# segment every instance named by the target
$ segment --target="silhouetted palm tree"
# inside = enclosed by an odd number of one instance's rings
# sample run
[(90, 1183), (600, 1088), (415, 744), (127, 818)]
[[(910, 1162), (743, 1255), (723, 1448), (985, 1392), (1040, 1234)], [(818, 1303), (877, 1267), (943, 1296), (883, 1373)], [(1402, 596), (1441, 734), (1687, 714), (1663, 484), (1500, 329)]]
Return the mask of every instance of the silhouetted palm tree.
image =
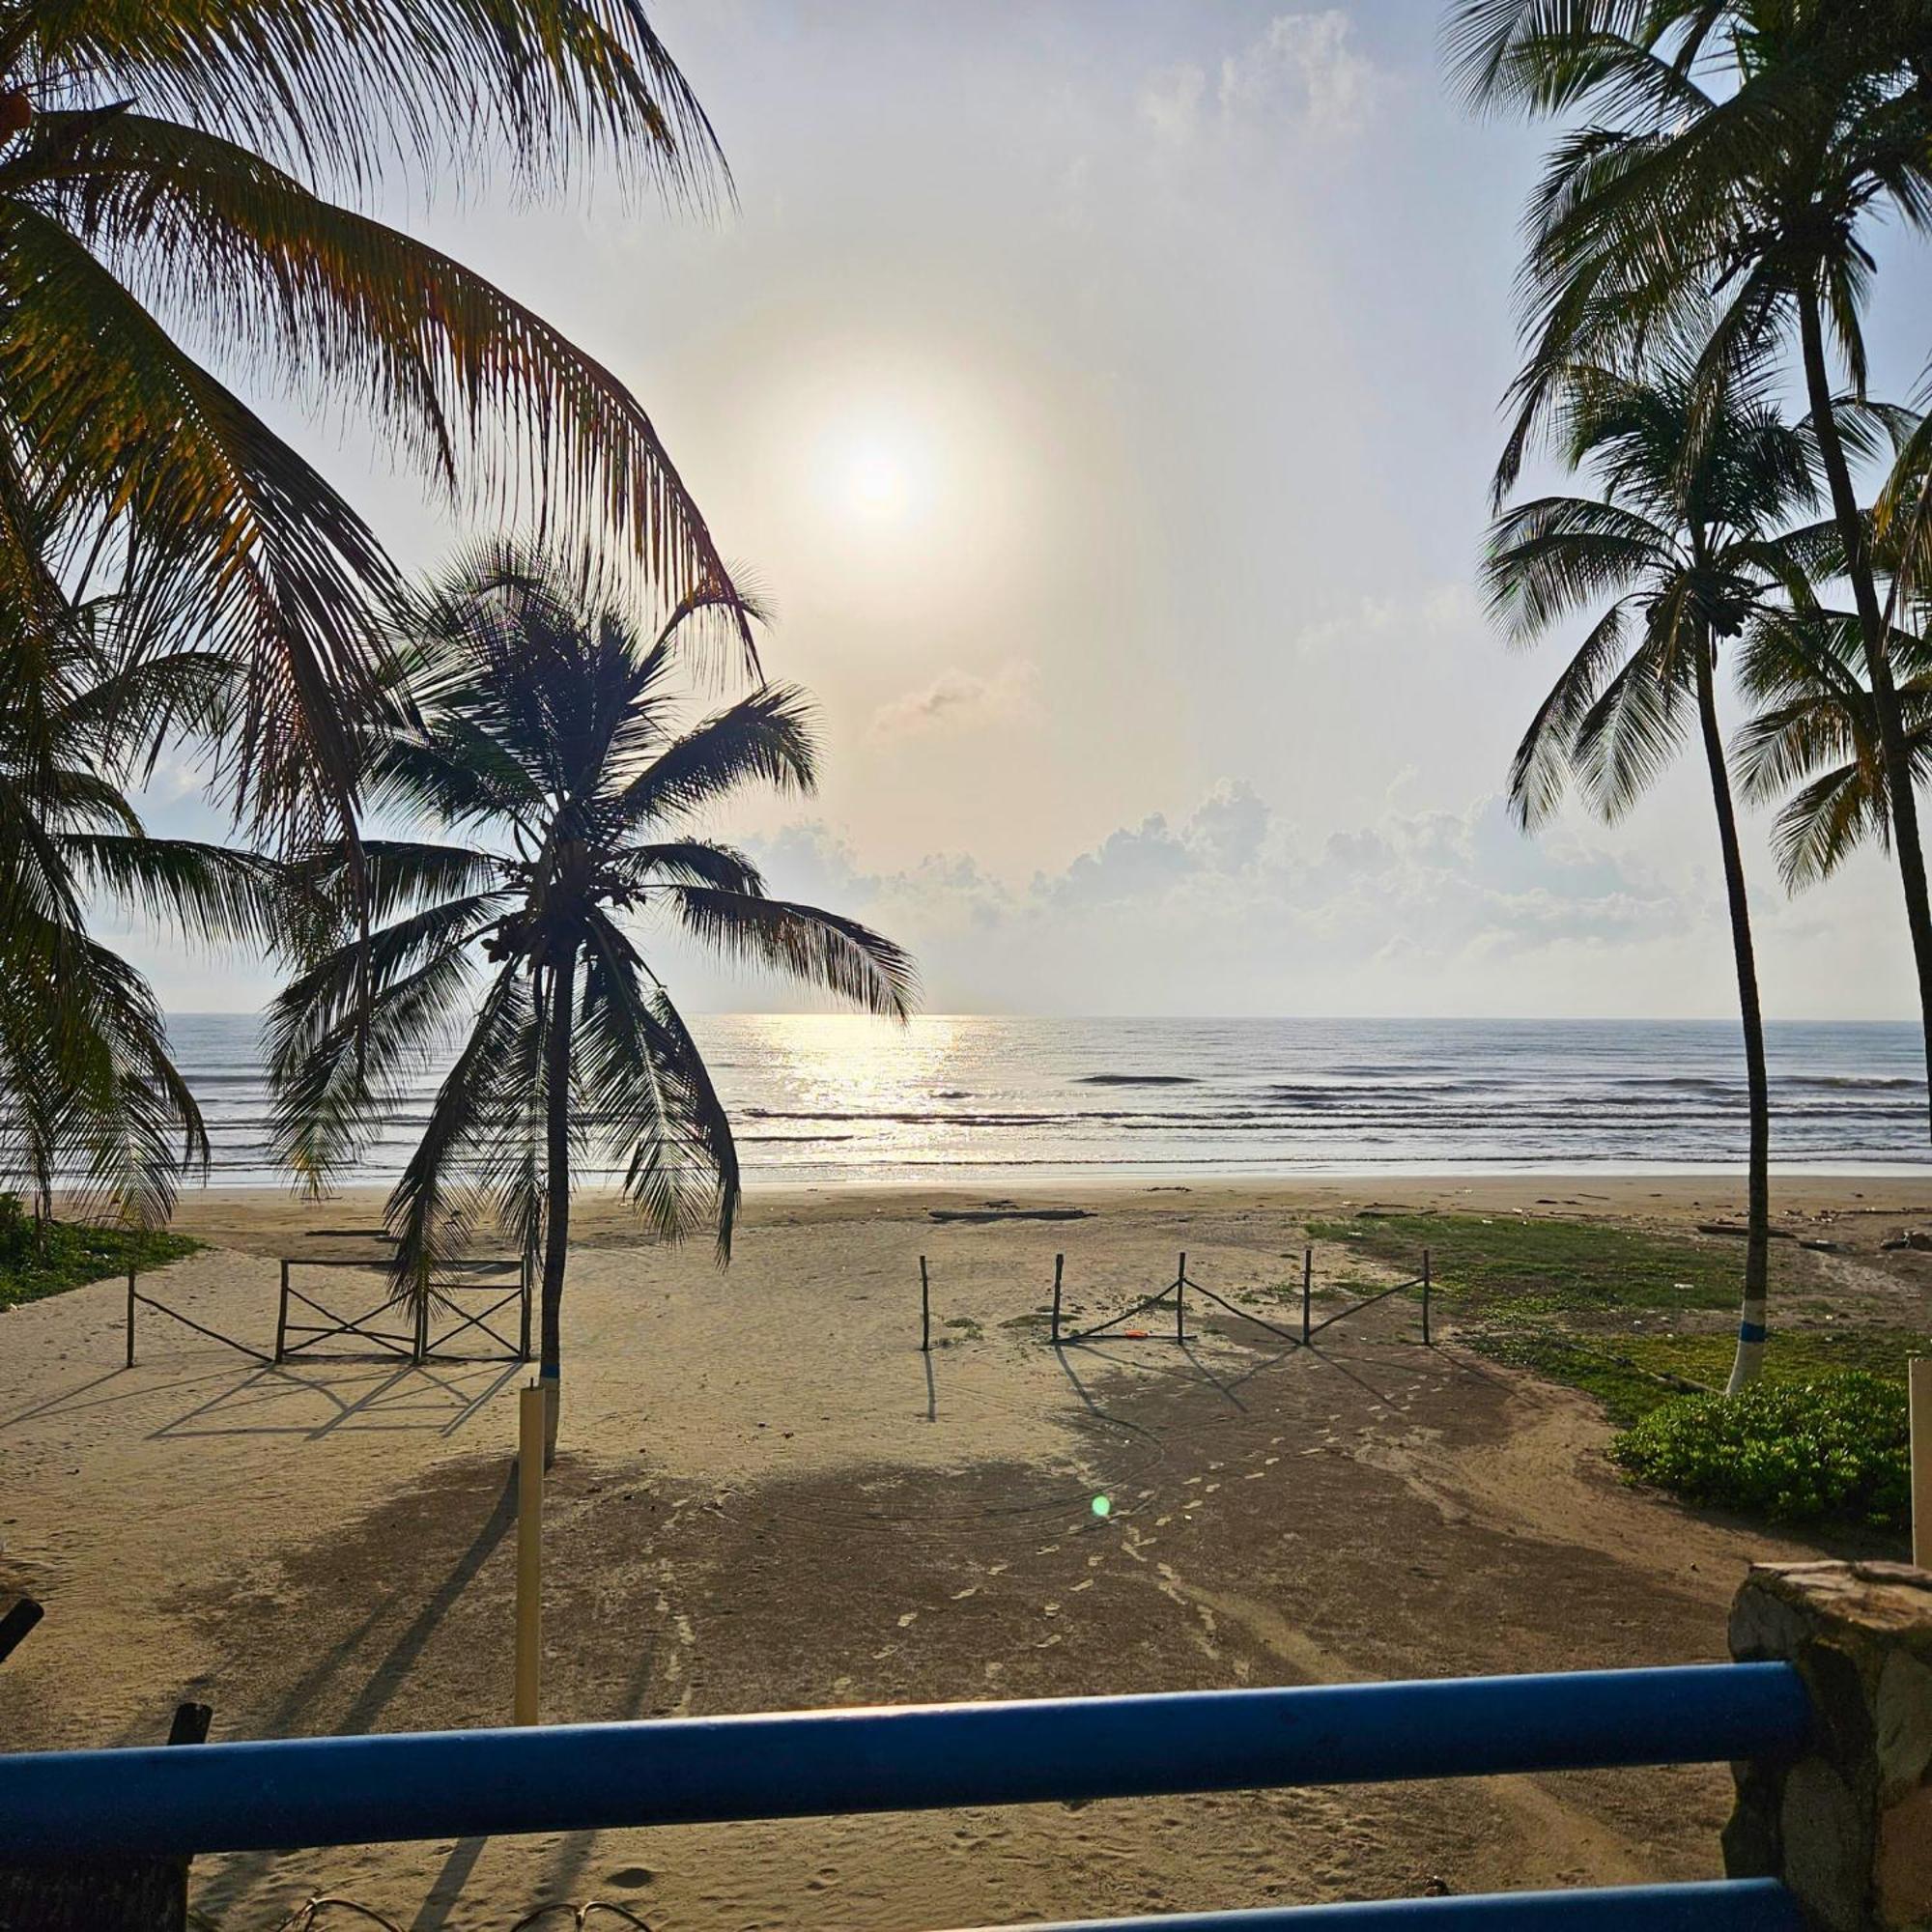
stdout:
[[(912, 962), (890, 941), (837, 914), (771, 898), (745, 855), (687, 832), (693, 814), (752, 783), (809, 791), (816, 769), (802, 693), (767, 685), (679, 734), (669, 692), (690, 605), (651, 640), (585, 570), (540, 552), (501, 544), (484, 550), (406, 609), (396, 630), (405, 695), (418, 723), (390, 728), (371, 749), (371, 800), (427, 815), (477, 843), (369, 840), (363, 849), (377, 925), (366, 942), (342, 936), (279, 996), (270, 1020), (279, 1150), (311, 1185), (349, 1159), (468, 1013), (467, 1032), (387, 1208), (396, 1295), (418, 1307), (433, 1293), (434, 1269), (487, 1211), (542, 1261), (540, 1375), (550, 1391), (554, 1440), (573, 1159), (591, 1158), (621, 1173), (623, 1189), (667, 1238), (713, 1226), (721, 1261), (728, 1257), (741, 1182), (730, 1125), (696, 1045), (628, 923), (651, 913), (727, 953), (902, 1020), (912, 1001)], [(298, 868), (308, 894), (341, 905), (350, 859), (338, 842)]]
[[(208, 1142), (199, 1109), (170, 1057), (162, 1015), (143, 976), (89, 933), (89, 904), (101, 898), (165, 922), (191, 940), (269, 945), (275, 927), (278, 867), (247, 851), (148, 836), (126, 793), (149, 769), (128, 752), (130, 718), (192, 750), (218, 732), (233, 668), (206, 650), (128, 656), (119, 633), (128, 613), (112, 598), (71, 604), (48, 586), (32, 616), (0, 599), (0, 657), (16, 674), (0, 678), (0, 890), (8, 909), (0, 996), (0, 1189), (28, 1191), (39, 1217), (49, 1213), (56, 1185), (140, 1226), (164, 1222), (173, 1206), (178, 1170), (208, 1161)], [(19, 505), (40, 525), (43, 506)]]
[[(1450, 41), (1464, 82), (1477, 99), (1551, 114), (1582, 109), (1601, 117), (1559, 140), (1532, 203), (1525, 276), (1528, 355), (1515, 391), (1519, 414), (1499, 472), (1499, 488), (1510, 484), (1565, 367), (1578, 359), (1616, 362), (1645, 343), (1690, 345), (1714, 382), (1757, 364), (1767, 347), (1793, 329), (1854, 605), (1886, 769), (1909, 774), (1912, 757), (1882, 610), (1832, 382), (1832, 337), (1856, 396), (1866, 381), (1861, 314), (1875, 264), (1868, 236), (1887, 216), (1921, 233), (1932, 228), (1932, 13), (1918, 0), (1463, 0), (1451, 14)], [(1887, 786), (1932, 1080), (1932, 913), (1914, 784)]]
[[(384, 547), (352, 504), (232, 386), (368, 416), (384, 446), (452, 500), (543, 513), (551, 529), (617, 537), (674, 601), (692, 589), (728, 590), (728, 573), (648, 418), (623, 384), (517, 300), (440, 252), (352, 206), (393, 159), (473, 176), (483, 156), (503, 156), (526, 184), (600, 156), (680, 195), (702, 196), (724, 178), (710, 126), (634, 0), (0, 0), (0, 601), (58, 622), (60, 605), (108, 589), (144, 618), (128, 635), (158, 650), (192, 639), (233, 663), (238, 683), (220, 777), (231, 800), (284, 834), (302, 802), (352, 815), (357, 722), (377, 700), (378, 668), (359, 617), (367, 596), (394, 589)], [(43, 554), (30, 510), (36, 502), (60, 504), (61, 549)]]
[(1597, 367), (1573, 367), (1551, 397), (1563, 456), (1601, 479), (1602, 497), (1548, 497), (1505, 510), (1492, 526), (1486, 571), (1494, 611), (1518, 637), (1531, 640), (1570, 614), (1593, 612), (1595, 621), (1523, 735), (1510, 777), (1510, 800), (1527, 830), (1550, 815), (1574, 776), (1596, 810), (1612, 820), (1630, 810), (1676, 753), (1693, 720), (1702, 745), (1719, 832), (1744, 1031), (1748, 1100), (1748, 1211), (1743, 1305), (1731, 1391), (1753, 1379), (1762, 1360), (1769, 1264), (1769, 1100), (1764, 1037), (1745, 873), (1714, 691), (1718, 650), (1740, 636), (1777, 587), (1800, 574), (1773, 534), (1814, 496), (1815, 438), (1784, 422), (1762, 393), (1735, 391), (1719, 407), (1700, 395), (1694, 371), (1681, 365), (1643, 383)]

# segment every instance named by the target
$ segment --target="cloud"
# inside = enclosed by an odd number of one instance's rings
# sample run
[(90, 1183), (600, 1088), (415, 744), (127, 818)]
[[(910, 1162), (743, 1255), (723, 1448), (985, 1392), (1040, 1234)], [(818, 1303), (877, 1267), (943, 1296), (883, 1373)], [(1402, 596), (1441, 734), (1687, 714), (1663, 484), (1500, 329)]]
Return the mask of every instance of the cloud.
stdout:
[(1158, 71), (1145, 80), (1136, 98), (1139, 114), (1159, 140), (1173, 146), (1182, 146), (1192, 139), (1197, 128), (1208, 80), (1204, 70), (1190, 63)]
[(1317, 133), (1352, 133), (1362, 126), (1372, 106), (1379, 76), (1372, 62), (1350, 47), (1351, 24), (1346, 13), (1331, 8), (1320, 13), (1293, 13), (1277, 15), (1243, 54), (1223, 59), (1219, 91), (1221, 110), (1228, 116), (1285, 115)]
[[(1371, 114), (1386, 78), (1371, 60), (1350, 45), (1351, 21), (1342, 10), (1278, 14), (1245, 49), (1222, 57), (1213, 100), (1222, 128), (1287, 125), (1315, 136), (1337, 137), (1358, 132)], [(1208, 100), (1208, 72), (1200, 65), (1184, 63), (1155, 71), (1143, 80), (1135, 100), (1140, 118), (1163, 146), (1179, 150), (1191, 144), (1201, 128)]]
[(941, 733), (960, 733), (984, 728), (990, 724), (1034, 722), (1038, 716), (1037, 665), (1016, 659), (987, 676), (954, 668), (945, 670), (925, 686), (883, 703), (873, 712), (868, 731), (874, 739), (889, 740)]
[(1665, 881), (1606, 851), (1558, 835), (1525, 840), (1492, 796), (1455, 810), (1385, 809), (1371, 820), (1308, 837), (1244, 781), (1222, 780), (1181, 817), (1155, 812), (1117, 828), (1065, 865), (1015, 884), (990, 874), (970, 855), (939, 854), (898, 873), (863, 874), (842, 840), (823, 824), (796, 827), (757, 849), (778, 892), (810, 897), (869, 922), (915, 950), (939, 1010), (977, 1008), (1125, 1011), (1335, 1010), (1400, 1000), (1407, 1010), (1457, 1010), (1523, 1003), (1521, 988), (1570, 984), (1579, 971), (1614, 985), (1619, 958), (1691, 943), (1722, 964), (1722, 948), (1702, 937), (1719, 908), (1694, 882)]

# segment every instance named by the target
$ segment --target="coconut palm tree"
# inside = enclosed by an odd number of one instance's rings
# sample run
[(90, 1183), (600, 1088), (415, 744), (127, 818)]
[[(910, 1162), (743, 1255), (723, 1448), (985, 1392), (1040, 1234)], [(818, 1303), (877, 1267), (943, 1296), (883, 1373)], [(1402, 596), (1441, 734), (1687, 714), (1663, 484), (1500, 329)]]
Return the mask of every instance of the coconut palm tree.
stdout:
[(912, 962), (893, 943), (841, 916), (770, 897), (745, 855), (690, 832), (693, 814), (750, 784), (810, 790), (817, 765), (801, 692), (767, 684), (689, 728), (676, 730), (670, 683), (685, 654), (689, 605), (652, 639), (588, 568), (537, 549), (496, 544), (472, 555), (397, 618), (396, 643), (409, 717), (375, 739), (368, 763), (372, 801), (428, 817), (468, 843), (367, 839), (363, 848), (375, 926), (365, 943), (339, 925), (349, 855), (339, 840), (298, 868), (309, 900), (338, 908), (337, 936), (275, 1001), (270, 1027), (279, 1151), (311, 1187), (351, 1158), (456, 1028), (463, 1036), (387, 1208), (395, 1296), (420, 1308), (440, 1259), (459, 1251), (480, 1215), (491, 1214), (542, 1263), (540, 1366), (554, 1437), (573, 1163), (610, 1167), (645, 1218), (668, 1239), (710, 1226), (721, 1263), (728, 1259), (741, 1181), (731, 1127), (696, 1046), (632, 926), (652, 914), (731, 957), (786, 974), (882, 1015), (904, 1019), (912, 1002)]
[[(1877, 714), (1863, 672), (1862, 633), (1857, 613), (1815, 607), (1763, 611), (1750, 624), (1738, 656), (1739, 687), (1758, 707), (1733, 740), (1745, 795), (1753, 801), (1778, 804), (1773, 839), (1782, 879), (1793, 892), (1827, 878), (1856, 850), (1868, 843), (1889, 847), (1891, 828)], [(1922, 635), (1892, 626), (1889, 642), (1916, 784), (1932, 778), (1932, 647)]]
[[(400, 159), (436, 178), (478, 174), (477, 156), (499, 156), (526, 185), (591, 158), (701, 200), (725, 179), (709, 123), (634, 0), (0, 0), (0, 602), (58, 617), (47, 584), (79, 603), (106, 588), (148, 619), (128, 634), (167, 651), (190, 638), (236, 667), (221, 780), (237, 808), (284, 833), (303, 800), (351, 817), (359, 724), (379, 698), (378, 664), (358, 612), (395, 586), (384, 546), (347, 498), (267, 421), (242, 391), (369, 419), (382, 443), (453, 503), (542, 514), (552, 531), (616, 536), (671, 604), (694, 589), (750, 649), (716, 546), (647, 416), (622, 383), (515, 298), (359, 206), (387, 163)], [(26, 507), (59, 503), (63, 547), (41, 554)]]
[(1716, 660), (1796, 569), (1773, 534), (1812, 497), (1815, 438), (1784, 422), (1761, 391), (1737, 390), (1718, 409), (1701, 394), (1694, 369), (1681, 364), (1642, 381), (1593, 366), (1573, 367), (1555, 401), (1562, 452), (1572, 467), (1595, 471), (1602, 497), (1547, 497), (1505, 510), (1492, 525), (1486, 566), (1492, 611), (1519, 639), (1535, 640), (1562, 618), (1588, 611), (1595, 620), (1523, 734), (1510, 776), (1510, 801), (1526, 830), (1551, 815), (1573, 777), (1597, 810), (1613, 820), (1632, 809), (1677, 750), (1693, 721), (1702, 748), (1718, 828), (1743, 1022), (1748, 1103), (1747, 1233), (1743, 1306), (1730, 1387), (1733, 1393), (1756, 1377), (1762, 1358), (1769, 1266), (1769, 1099), (1764, 1037), (1745, 872), (1716, 699)]
[(89, 932), (89, 906), (103, 899), (206, 942), (270, 943), (278, 893), (277, 867), (246, 851), (148, 835), (126, 793), (147, 771), (128, 751), (127, 720), (156, 724), (188, 746), (218, 729), (233, 668), (203, 651), (128, 655), (118, 633), (126, 614), (111, 599), (66, 605), (49, 588), (34, 618), (0, 600), (0, 661), (15, 668), (31, 658), (34, 674), (0, 677), (0, 900), (7, 905), (6, 970), (0, 973), (0, 1191), (30, 1193), (38, 1219), (50, 1213), (55, 1186), (129, 1223), (156, 1226), (171, 1212), (179, 1169), (208, 1162), (208, 1141), (199, 1110), (169, 1055), (161, 1011), (142, 976)]
[[(1920, 235), (1932, 228), (1932, 12), (1918, 0), (1578, 0), (1555, 9), (1539, 0), (1463, 0), (1451, 14), (1450, 43), (1466, 87), (1478, 100), (1555, 114), (1582, 108), (1603, 116), (1558, 141), (1531, 205), (1525, 279), (1528, 355), (1514, 391), (1518, 414), (1497, 477), (1507, 489), (1570, 362), (1610, 359), (1661, 339), (1694, 344), (1709, 375), (1751, 366), (1771, 343), (1793, 333), (1852, 595), (1886, 769), (1909, 774), (1912, 757), (1878, 590), (1831, 369), (1833, 343), (1855, 396), (1866, 381), (1861, 316), (1875, 266), (1869, 235), (1887, 217)], [(1929, 1081), (1932, 1077), (1932, 912), (1914, 785), (1907, 780), (1885, 790), (1918, 975)]]

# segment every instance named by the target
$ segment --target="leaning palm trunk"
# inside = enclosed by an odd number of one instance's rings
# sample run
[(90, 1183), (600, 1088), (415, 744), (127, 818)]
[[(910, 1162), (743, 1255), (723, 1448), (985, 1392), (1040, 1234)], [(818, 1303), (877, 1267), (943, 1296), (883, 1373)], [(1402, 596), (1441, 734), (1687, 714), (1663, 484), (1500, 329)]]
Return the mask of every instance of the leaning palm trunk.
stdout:
[(1711, 640), (1701, 639), (1696, 649), (1696, 699), (1719, 832), (1738, 983), (1747, 1065), (1749, 1125), (1748, 1129), (1747, 1243), (1745, 1280), (1737, 1347), (1725, 1393), (1735, 1396), (1760, 1375), (1765, 1343), (1769, 1264), (1769, 1094), (1763, 1024), (1747, 892), (1731, 785), (1716, 707)]
[(569, 944), (554, 966), (546, 1057), (546, 1244), (541, 1287), (539, 1382), (545, 1393), (545, 1466), (554, 1463), (560, 1419), (560, 1314), (567, 1260), (571, 1199), (570, 1136), (571, 1044), (575, 1000), (576, 948)]
[(1932, 1108), (1932, 903), (1919, 831), (1907, 731), (1887, 645), (1888, 627), (1877, 597), (1865, 529), (1833, 414), (1816, 291), (1806, 289), (1800, 298), (1801, 336), (1808, 399), (1858, 612), (1886, 781), (1886, 792), (1916, 968), (1928, 1083), (1928, 1106)]

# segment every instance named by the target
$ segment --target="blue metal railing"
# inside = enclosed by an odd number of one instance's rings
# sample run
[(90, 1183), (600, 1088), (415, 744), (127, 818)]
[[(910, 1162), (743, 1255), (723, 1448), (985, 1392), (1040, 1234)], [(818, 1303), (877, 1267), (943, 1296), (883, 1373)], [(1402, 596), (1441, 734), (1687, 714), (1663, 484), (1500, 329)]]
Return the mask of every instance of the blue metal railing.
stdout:
[(1735, 1663), (1649, 1669), (696, 1719), (486, 1731), (377, 1735), (0, 1756), (0, 1858), (42, 1859), (218, 1852), (1315, 1784), (1715, 1761), (1776, 1755), (1796, 1747), (1809, 1719), (1799, 1676), (1787, 1663)]
[(1801, 1914), (1786, 1888), (1771, 1879), (1414, 1899), (1096, 1920), (984, 1929), (988, 1932), (1804, 1932)]

